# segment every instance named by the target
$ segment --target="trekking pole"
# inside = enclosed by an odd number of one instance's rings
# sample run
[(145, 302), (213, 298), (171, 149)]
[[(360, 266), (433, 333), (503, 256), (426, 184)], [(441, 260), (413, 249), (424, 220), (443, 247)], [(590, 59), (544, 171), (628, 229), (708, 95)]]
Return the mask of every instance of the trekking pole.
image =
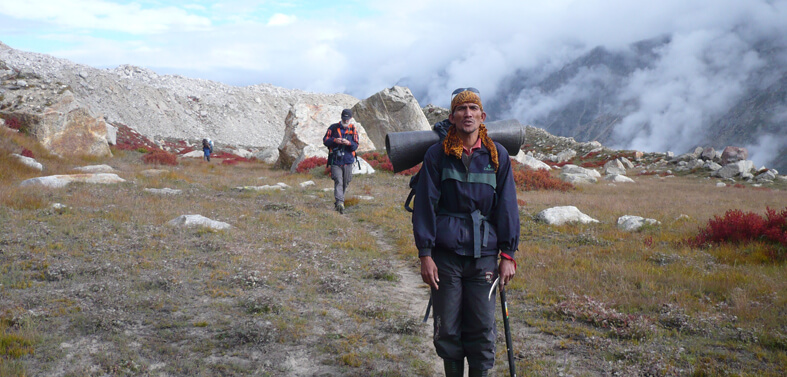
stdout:
[[(509, 366), (510, 377), (516, 377), (515, 365), (514, 360), (512, 344), (507, 304), (505, 293), (504, 286), (500, 284), (500, 290), (501, 306), (503, 319), (507, 353)], [(496, 289), (500, 280), (499, 276), (493, 283), (488, 295), (488, 300), (490, 300)]]
[(430, 293), (430, 296), (427, 307), (425, 315), (423, 319), (423, 323), (427, 323), (430, 314), (430, 310), (433, 302), (432, 301), (432, 297)]
[(516, 371), (513, 352), (508, 312), (507, 304), (504, 286), (500, 286), (500, 295), (502, 311), (504, 326), (506, 345), (509, 367), (510, 377), (516, 377)]

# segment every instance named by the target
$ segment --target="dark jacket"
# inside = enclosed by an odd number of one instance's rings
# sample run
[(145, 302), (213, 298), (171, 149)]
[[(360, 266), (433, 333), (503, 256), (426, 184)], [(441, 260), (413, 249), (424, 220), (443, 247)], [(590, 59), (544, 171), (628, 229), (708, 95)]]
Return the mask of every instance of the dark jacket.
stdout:
[[(353, 123), (351, 123), (346, 127), (342, 127), (341, 123), (335, 123), (329, 127), (323, 139), (323, 144), (330, 149), (329, 163), (332, 165), (345, 165), (355, 163), (355, 152), (358, 147), (358, 135)], [(338, 144), (333, 140), (339, 138), (350, 140), (351, 145)]]
[(487, 240), (486, 245), (481, 247), (481, 256), (497, 255), (498, 251), (504, 252), (513, 258), (519, 242), (520, 225), (516, 192), (509, 154), (503, 146), (495, 142), (499, 158), (499, 167), (496, 173), (491, 163), (489, 150), (484, 146), (472, 153), (468, 170), (460, 159), (445, 155), (442, 144), (438, 143), (429, 148), (425, 155), (416, 189), (413, 217), (413, 229), (416, 246), (419, 251), (419, 256), (430, 256), (433, 248), (453, 251), (461, 255), (474, 255), (475, 243), (475, 229), (469, 215), (477, 209), (486, 218), (481, 234)]

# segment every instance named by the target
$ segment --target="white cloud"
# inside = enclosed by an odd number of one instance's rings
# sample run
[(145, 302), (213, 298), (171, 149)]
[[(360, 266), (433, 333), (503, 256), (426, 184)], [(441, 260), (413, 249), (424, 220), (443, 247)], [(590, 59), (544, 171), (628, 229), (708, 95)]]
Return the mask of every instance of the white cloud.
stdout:
[[(760, 135), (755, 143), (744, 147), (751, 152), (748, 159), (754, 162), (757, 168), (762, 166), (769, 167), (771, 166), (776, 158), (787, 149), (787, 136), (783, 135)], [(784, 174), (782, 171), (780, 174)]]
[(272, 15), (266, 26), (282, 26), (289, 25), (293, 23), (297, 20), (296, 16), (287, 15), (279, 13)]
[(664, 151), (668, 150), (683, 151), (693, 148), (704, 135), (705, 126), (716, 117), (726, 112), (730, 105), (740, 98), (744, 91), (746, 83), (756, 69), (761, 67), (762, 62), (747, 43), (731, 32), (713, 31), (699, 31), (677, 35), (663, 52), (660, 59), (652, 69), (641, 70), (633, 74), (620, 101), (637, 103), (637, 109), (625, 118), (614, 130), (619, 140), (632, 140), (628, 146), (634, 149), (653, 151)]
[(115, 31), (133, 34), (144, 34), (198, 30), (210, 27), (211, 23), (207, 18), (190, 14), (186, 10), (170, 6), (151, 9), (143, 8), (139, 3), (119, 4), (102, 0), (26, 0), (22, 1), (8, 1), (0, 3), (0, 13), (16, 18), (34, 21), (45, 21), (66, 28), (77, 30)]

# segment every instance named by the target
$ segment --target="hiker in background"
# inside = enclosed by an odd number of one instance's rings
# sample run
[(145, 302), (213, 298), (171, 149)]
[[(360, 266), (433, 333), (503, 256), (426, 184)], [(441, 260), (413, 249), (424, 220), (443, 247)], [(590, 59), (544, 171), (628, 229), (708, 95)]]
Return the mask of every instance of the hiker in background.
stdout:
[(202, 146), (204, 155), (204, 159), (208, 162), (210, 162), (210, 154), (212, 153), (213, 149), (212, 141), (208, 139), (203, 139), (202, 142)]
[(478, 90), (473, 88), (460, 88), (453, 93), (449, 117), (451, 125), (442, 143), (437, 143), (426, 151), (416, 187), (413, 217), (413, 232), (420, 259), (422, 280), (431, 287), (434, 315), (434, 343), (438, 356), (443, 358), (446, 377), (463, 377), (465, 357), (469, 368), (469, 377), (486, 376), (494, 364), (496, 331), (495, 322), (495, 300), (489, 300), (488, 296), (498, 276), (502, 285), (507, 284), (515, 274), (516, 266), (514, 255), (519, 243), (520, 225), (515, 186), (509, 155), (505, 148), (488, 137), (484, 122), (486, 118)]
[(358, 147), (358, 136), (354, 124), (350, 122), (353, 112), (349, 109), (344, 109), (341, 113), (341, 122), (330, 125), (323, 139), (323, 143), (329, 150), (328, 165), (330, 166), (331, 176), (334, 182), (334, 186), (335, 210), (343, 214), (345, 209), (344, 202), (347, 189), (352, 178), (352, 168), (355, 161), (355, 152)]

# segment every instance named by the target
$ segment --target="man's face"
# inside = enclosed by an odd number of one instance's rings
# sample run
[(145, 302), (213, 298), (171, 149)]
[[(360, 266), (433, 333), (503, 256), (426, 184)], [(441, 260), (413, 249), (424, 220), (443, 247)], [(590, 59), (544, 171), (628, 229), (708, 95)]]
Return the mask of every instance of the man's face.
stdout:
[(486, 118), (486, 113), (482, 111), (479, 105), (475, 103), (469, 102), (457, 106), (452, 114), (449, 115), (449, 121), (456, 126), (457, 131), (467, 134), (471, 134), (477, 131)]

